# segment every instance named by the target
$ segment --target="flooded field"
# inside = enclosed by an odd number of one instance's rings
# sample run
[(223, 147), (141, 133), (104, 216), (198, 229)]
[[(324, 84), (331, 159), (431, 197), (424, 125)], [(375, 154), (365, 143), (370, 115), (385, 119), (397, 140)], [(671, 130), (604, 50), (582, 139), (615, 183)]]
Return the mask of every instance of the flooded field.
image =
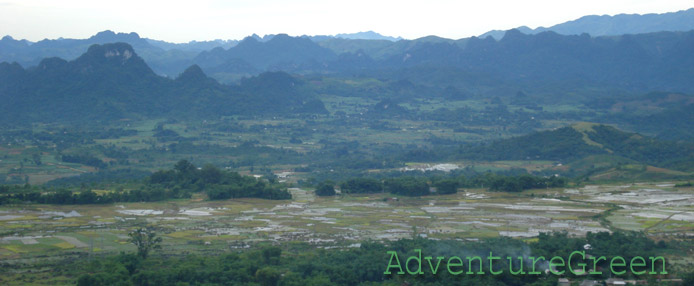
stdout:
[(254, 199), (239, 199), (223, 201), (181, 200), (153, 203), (129, 203), (106, 205), (79, 205), (65, 206), (43, 205), (3, 206), (0, 210), (0, 259), (18, 258), (33, 254), (47, 255), (78, 251), (101, 253), (135, 249), (127, 241), (127, 231), (136, 226), (153, 225), (164, 238), (165, 251), (230, 248), (242, 248), (254, 243), (265, 241), (275, 242), (302, 241), (322, 247), (351, 247), (366, 239), (393, 240), (416, 235), (433, 239), (474, 240), (487, 237), (504, 236), (523, 238), (532, 237), (542, 232), (563, 231), (579, 236), (587, 232), (608, 231), (619, 229), (644, 231), (655, 236), (694, 236), (694, 190), (690, 188), (676, 188), (670, 183), (642, 184), (586, 186), (578, 188), (533, 190), (517, 194), (501, 193), (477, 189), (468, 189), (452, 195), (417, 198), (395, 197), (389, 193), (357, 196), (315, 197), (311, 190), (291, 189), (294, 199), (290, 201), (277, 201)]

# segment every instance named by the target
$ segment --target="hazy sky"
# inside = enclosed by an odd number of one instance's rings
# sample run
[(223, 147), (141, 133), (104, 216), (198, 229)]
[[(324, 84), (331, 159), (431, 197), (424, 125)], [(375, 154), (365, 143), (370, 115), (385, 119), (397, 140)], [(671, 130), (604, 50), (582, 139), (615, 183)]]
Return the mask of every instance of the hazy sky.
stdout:
[(694, 0), (589, 0), (573, 1), (551, 0), (477, 0), (473, 1), (457, 0), (437, 0), (419, 1), (397, 0), (357, 0), (341, 1), (319, 0), (233, 0), (229, 1), (213, 0), (180, 1), (118, 0), (113, 1), (79, 0), (0, 0), (0, 36), (10, 35), (18, 39), (24, 38), (33, 41), (49, 38), (86, 38), (100, 31), (108, 29), (117, 32), (137, 32), (140, 36), (174, 42), (187, 42), (191, 40), (240, 39), (254, 33), (261, 35), (267, 34), (286, 33), (292, 35), (330, 35), (371, 30), (390, 36), (400, 36), (410, 39), (431, 35), (457, 39), (481, 34), (492, 29), (508, 29), (524, 25), (534, 28), (540, 26), (549, 26), (591, 14), (652, 13), (672, 12), (694, 7)]

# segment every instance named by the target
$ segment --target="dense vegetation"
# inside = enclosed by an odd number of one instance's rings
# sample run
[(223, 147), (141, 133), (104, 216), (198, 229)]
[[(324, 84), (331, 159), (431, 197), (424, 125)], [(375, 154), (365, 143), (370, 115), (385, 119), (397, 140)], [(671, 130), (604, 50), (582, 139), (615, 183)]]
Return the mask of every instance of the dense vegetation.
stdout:
[[(473, 188), (487, 188), (492, 191), (518, 192), (529, 189), (550, 188), (561, 188), (567, 185), (568, 179), (556, 176), (550, 176), (544, 177), (528, 175), (506, 176), (486, 173), (468, 177), (464, 175), (443, 177), (409, 176), (390, 178), (383, 180), (362, 177), (345, 180), (339, 184), (342, 194), (362, 194), (388, 192), (397, 195), (411, 196), (442, 195), (457, 193), (460, 187)], [(321, 182), (316, 189), (316, 194), (332, 195), (329, 189), (333, 187), (332, 182)]]
[(172, 170), (163, 171), (159, 171), (152, 174), (147, 181), (147, 185), (154, 187), (160, 187), (172, 190), (178, 190), (182, 192), (206, 192), (209, 198), (213, 200), (246, 197), (250, 197), (272, 199), (291, 199), (291, 195), (286, 189), (282, 189), (250, 176), (242, 176), (237, 173), (224, 171), (212, 165), (206, 165), (199, 169), (188, 161), (182, 160), (177, 163)]
[[(190, 198), (193, 193), (203, 192), (212, 200), (249, 197), (280, 200), (291, 199), (291, 194), (281, 185), (232, 172), (224, 171), (210, 164), (199, 169), (188, 161), (182, 160), (177, 163), (173, 169), (157, 171), (148, 177), (133, 190), (123, 190), (122, 186), (113, 191), (97, 194), (83, 186), (75, 192), (65, 188), (46, 189), (28, 186), (0, 186), (0, 204), (20, 203), (67, 204), (103, 204), (117, 202), (132, 202), (155, 201), (179, 198)], [(518, 192), (529, 189), (565, 187), (568, 182), (566, 178), (553, 176), (541, 177), (528, 175), (506, 176), (488, 173), (472, 177), (461, 176), (451, 177), (418, 177), (408, 176), (381, 180), (370, 178), (352, 178), (339, 184), (342, 194), (355, 194), (389, 192), (396, 195), (417, 196), (455, 194), (459, 187), (478, 188), (487, 188), (492, 191)], [(320, 196), (335, 196), (334, 182), (326, 181), (317, 185), (315, 193)]]
[(64, 204), (104, 204), (116, 202), (140, 202), (159, 201), (169, 199), (190, 198), (193, 193), (205, 192), (210, 200), (215, 200), (233, 198), (249, 197), (280, 200), (291, 199), (291, 195), (283, 186), (249, 176), (242, 176), (237, 173), (225, 171), (211, 165), (207, 165), (199, 169), (188, 161), (182, 160), (177, 163), (172, 170), (164, 170), (153, 173), (142, 182), (134, 184), (135, 189), (125, 190), (122, 185), (115, 190), (98, 194), (84, 186), (74, 191), (64, 188), (56, 188), (48, 189), (29, 186), (0, 186), (0, 204), (23, 203)]
[[(487, 256), (491, 250), (496, 257), (521, 256), (566, 257), (574, 251), (585, 250), (583, 245), (590, 244), (592, 248), (586, 252), (596, 257), (604, 256), (609, 260), (615, 256), (621, 256), (629, 261), (633, 256), (654, 257), (665, 251), (671, 251), (671, 247), (662, 242), (656, 243), (642, 234), (617, 232), (613, 233), (590, 233), (584, 238), (573, 238), (564, 233), (541, 234), (536, 242), (530, 243), (507, 238), (484, 239), (478, 242), (440, 241), (421, 239), (401, 240), (385, 244), (373, 242), (363, 242), (359, 248), (322, 250), (299, 244), (284, 247), (266, 246), (242, 252), (227, 252), (219, 255), (174, 257), (153, 255), (147, 260), (132, 254), (122, 254), (79, 264), (75, 268), (62, 270), (77, 276), (77, 285), (193, 285), (200, 284), (211, 285), (234, 284), (267, 285), (398, 285), (414, 283), (421, 285), (554, 285), (560, 276), (548, 275), (511, 275), (506, 259), (494, 261), (495, 269), (507, 269), (502, 275), (450, 275), (445, 270), (433, 276), (428, 268), (424, 275), (385, 275), (384, 272), (389, 262), (387, 251), (396, 251), (403, 262), (405, 258), (416, 254), (413, 249), (421, 249), (425, 255), (453, 256), (478, 255), (483, 258), (484, 265), (488, 265)], [(603, 275), (590, 275), (587, 279), (607, 279), (610, 275), (609, 271), (602, 271)], [(635, 277), (652, 281), (650, 285), (656, 285), (653, 275), (642, 275)], [(568, 272), (563, 277), (582, 280), (581, 276), (576, 276)], [(524, 263), (522, 270), (530, 272), (530, 263)], [(441, 269), (446, 269), (446, 259), (440, 265)], [(632, 278), (634, 274), (626, 274), (619, 277)], [(605, 266), (607, 262), (603, 261), (597, 266)], [(518, 265), (514, 265), (514, 270), (519, 269)], [(657, 265), (656, 269), (661, 269), (662, 265)], [(665, 265), (666, 269), (670, 269), (671, 265)]]

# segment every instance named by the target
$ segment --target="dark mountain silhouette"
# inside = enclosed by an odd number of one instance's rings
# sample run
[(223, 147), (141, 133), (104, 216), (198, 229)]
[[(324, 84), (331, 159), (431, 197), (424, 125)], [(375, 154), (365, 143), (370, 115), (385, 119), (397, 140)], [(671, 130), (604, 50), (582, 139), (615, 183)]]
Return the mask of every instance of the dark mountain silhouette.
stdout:
[(87, 51), (91, 45), (121, 42), (129, 44), (151, 66), (153, 70), (159, 74), (173, 76), (179, 73), (189, 66), (191, 61), (201, 50), (178, 48), (163, 45), (161, 41), (154, 41), (140, 37), (137, 33), (117, 33), (107, 30), (98, 33), (87, 39), (66, 39), (44, 40), (33, 43), (23, 40), (15, 40), (7, 36), (0, 41), (0, 61), (17, 62), (26, 67), (36, 66), (42, 59), (50, 57), (57, 57), (69, 60), (75, 59)]
[(239, 82), (242, 78), (270, 71), (283, 71), (295, 74), (333, 74), (351, 76), (356, 74), (388, 80), (407, 79), (417, 84), (447, 86), (465, 89), (494, 89), (499, 86), (513, 85), (513, 89), (541, 86), (547, 94), (557, 90), (597, 88), (642, 93), (658, 91), (694, 92), (690, 79), (694, 76), (694, 57), (691, 52), (694, 48), (694, 31), (682, 32), (663, 32), (629, 35), (594, 37), (587, 34), (575, 35), (563, 35), (549, 31), (531, 35), (515, 29), (506, 32), (504, 37), (497, 41), (491, 37), (454, 40), (431, 36), (413, 40), (390, 41), (386, 40), (354, 40), (335, 38), (316, 42), (305, 36), (293, 37), (284, 34), (248, 37), (231, 48), (218, 47), (195, 55), (192, 50), (184, 51), (176, 49), (166, 50), (153, 45), (151, 40), (141, 38), (135, 33), (117, 33), (105, 31), (85, 40), (66, 39), (41, 41), (34, 44), (5, 37), (0, 42), (0, 61), (16, 62), (25, 67), (37, 66), (42, 58), (57, 57), (69, 60), (75, 59), (93, 43), (108, 41), (128, 42), (156, 73), (173, 78), (193, 64), (198, 65), (203, 72), (222, 83)]
[[(438, 69), (455, 68), (465, 73), (483, 75), (509, 82), (535, 84), (555, 83), (570, 86), (592, 85), (630, 90), (671, 90), (687, 92), (694, 92), (694, 87), (687, 78), (694, 77), (694, 69), (691, 68), (694, 57), (689, 51), (694, 50), (694, 31), (686, 32), (666, 32), (638, 35), (627, 35), (616, 37), (591, 37), (586, 34), (570, 36), (559, 35), (553, 32), (546, 32), (535, 35), (527, 35), (511, 29), (501, 41), (496, 41), (490, 37), (484, 39), (472, 37), (463, 43), (453, 42), (427, 42), (413, 45), (409, 48), (380, 61), (377, 66), (392, 69), (410, 68), (430, 70), (433, 66)], [(421, 73), (414, 73), (410, 81), (429, 76)]]
[(24, 69), (19, 64), (0, 63), (0, 98), (2, 102), (0, 120), (8, 122), (58, 121), (109, 120), (136, 117), (144, 118), (161, 116), (182, 117), (214, 117), (237, 114), (277, 114), (309, 112), (326, 112), (322, 103), (298, 89), (300, 81), (285, 73), (262, 74), (256, 78), (250, 78), (238, 86), (225, 86), (206, 76), (198, 66), (191, 66), (174, 80), (156, 75), (135, 52), (132, 46), (125, 43), (116, 43), (101, 45), (92, 45), (85, 54), (72, 61), (55, 58), (44, 59), (35, 67)]
[(194, 62), (198, 64), (204, 69), (214, 69), (228, 61), (241, 59), (247, 62), (254, 68), (260, 70), (266, 70), (281, 66), (297, 69), (307, 63), (320, 64), (335, 59), (336, 55), (328, 49), (322, 47), (305, 37), (291, 37), (285, 34), (280, 34), (265, 42), (262, 42), (253, 37), (247, 37), (237, 45), (227, 50), (219, 49), (215, 49), (211, 51), (202, 53), (195, 58)]

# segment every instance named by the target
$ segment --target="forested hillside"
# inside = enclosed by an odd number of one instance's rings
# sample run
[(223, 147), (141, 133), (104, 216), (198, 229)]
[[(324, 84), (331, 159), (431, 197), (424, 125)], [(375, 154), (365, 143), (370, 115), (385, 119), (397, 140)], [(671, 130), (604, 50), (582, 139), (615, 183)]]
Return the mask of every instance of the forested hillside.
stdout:
[(128, 118), (146, 118), (156, 116), (187, 117), (217, 117), (222, 115), (249, 114), (325, 113), (322, 103), (309, 94), (300, 91), (301, 81), (283, 72), (268, 73), (247, 80), (237, 86), (224, 86), (207, 77), (198, 66), (190, 67), (174, 80), (156, 75), (127, 43), (92, 45), (87, 52), (78, 58), (69, 62), (59, 58), (43, 59), (37, 67), (25, 69), (16, 64), (0, 63), (0, 100), (4, 101), (0, 118), (6, 122), (50, 121), (108, 120)]

